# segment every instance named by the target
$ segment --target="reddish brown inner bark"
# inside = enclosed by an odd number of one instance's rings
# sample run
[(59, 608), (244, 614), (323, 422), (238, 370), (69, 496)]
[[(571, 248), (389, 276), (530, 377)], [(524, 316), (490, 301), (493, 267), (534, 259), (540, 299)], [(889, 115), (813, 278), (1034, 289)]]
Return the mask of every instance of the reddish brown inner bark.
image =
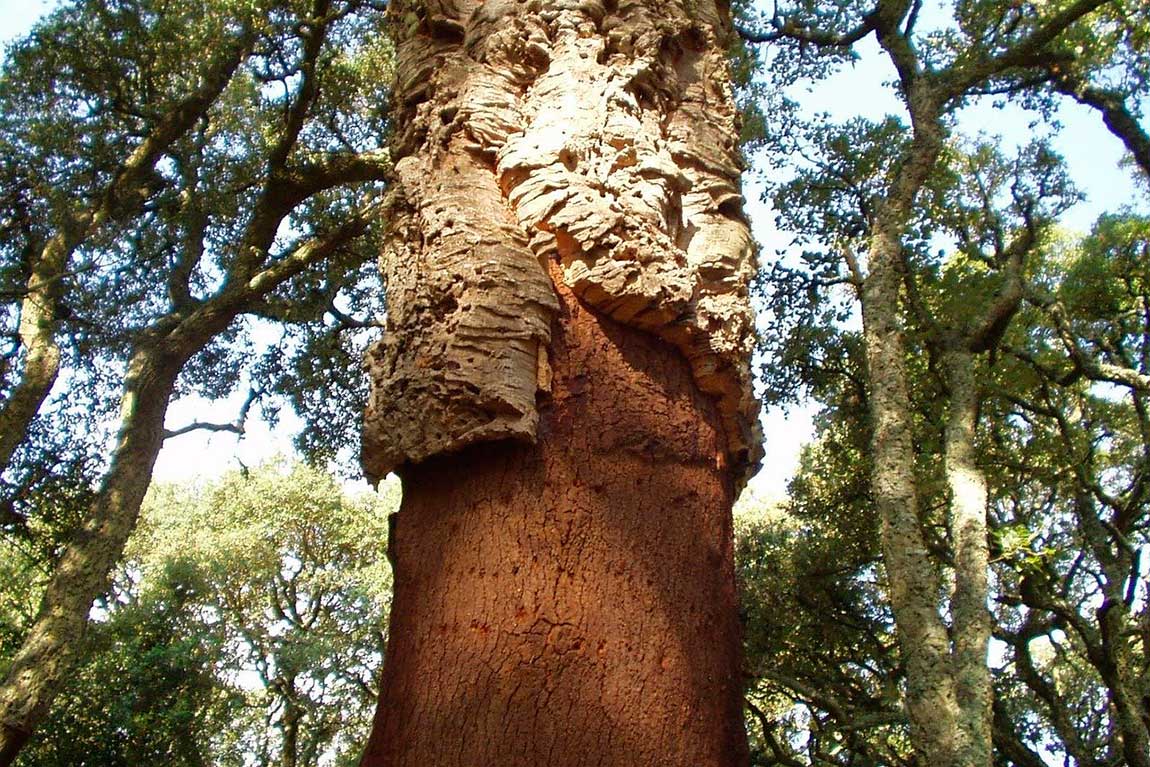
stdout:
[(477, 765), (574, 767), (585, 765), (741, 765), (748, 761), (741, 715), (740, 654), (730, 524), (733, 487), (723, 459), (725, 443), (714, 407), (696, 388), (680, 353), (651, 336), (596, 316), (565, 294), (552, 345), (553, 397), (543, 404), (538, 446), (487, 443), (404, 470), (404, 498), (391, 541), (396, 586), (379, 709), (363, 762), (364, 767)]

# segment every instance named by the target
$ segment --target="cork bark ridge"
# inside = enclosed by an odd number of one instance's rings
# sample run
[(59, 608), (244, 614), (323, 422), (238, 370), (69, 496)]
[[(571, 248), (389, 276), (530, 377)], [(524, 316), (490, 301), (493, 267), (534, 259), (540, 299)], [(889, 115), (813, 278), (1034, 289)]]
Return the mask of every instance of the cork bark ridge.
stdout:
[(749, 366), (754, 331), (747, 286), (755, 268), (754, 248), (741, 207), (735, 109), (727, 80), (725, 13), (714, 2), (566, 0), (547, 2), (507, 0), (396, 0), (389, 7), (397, 42), (395, 166), (382, 264), (388, 291), (387, 335), (367, 355), (373, 389), (365, 417), (363, 465), (370, 478), (487, 440), (535, 441), (539, 424), (538, 397), (551, 389), (550, 334), (560, 306), (547, 264), (558, 263), (557, 277), (585, 306), (672, 344), (685, 357), (696, 386), (714, 400), (724, 436), (722, 460), (738, 479), (749, 475), (762, 457)]

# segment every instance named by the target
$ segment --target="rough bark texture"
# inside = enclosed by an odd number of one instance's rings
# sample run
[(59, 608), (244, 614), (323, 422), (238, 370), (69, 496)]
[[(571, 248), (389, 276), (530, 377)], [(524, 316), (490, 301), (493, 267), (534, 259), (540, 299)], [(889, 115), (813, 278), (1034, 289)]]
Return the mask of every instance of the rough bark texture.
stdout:
[(977, 463), (975, 438), (979, 400), (973, 354), (964, 350), (951, 350), (944, 358), (947, 386), (950, 393), (950, 410), (945, 435), (945, 471), (950, 492), (948, 523), (954, 550), (954, 584), (951, 603), (953, 645), (952, 671), (959, 714), (959, 759), (962, 764), (985, 765), (992, 762), (993, 689), (988, 666), (988, 648), (992, 630), (991, 615), (987, 605), (989, 594), (989, 558), (987, 522), (988, 490), (987, 480)]
[(35, 622), (17, 652), (0, 689), (0, 765), (10, 765), (39, 722), (44, 718), (58, 690), (62, 687), (83, 639), (92, 602), (107, 589), (108, 574), (121, 554), (138, 515), (163, 438), (163, 421), (180, 363), (154, 350), (139, 351), (130, 362), (122, 402), (122, 420), (120, 433), (108, 473), (85, 522), (64, 551), (44, 594)]
[(539, 765), (734, 765), (746, 763), (729, 509), (734, 495), (729, 472), (720, 467), (725, 443), (716, 406), (698, 392), (688, 367), (673, 347), (586, 310), (569, 293), (552, 339), (553, 399), (542, 403), (537, 445), (509, 442), (477, 446), (403, 470), (404, 500), (390, 539), (396, 583), (380, 706), (362, 766)]
[(1099, 620), (1104, 647), (1108, 655), (1107, 662), (1102, 663), (1100, 671), (1109, 689), (1109, 697), (1121, 737), (1122, 753), (1128, 767), (1150, 767), (1150, 703), (1147, 699), (1145, 680), (1145, 662), (1139, 659), (1131, 641), (1122, 635), (1133, 636), (1139, 629), (1133, 629), (1129, 607), (1120, 600), (1108, 599), (1099, 610)]
[(906, 353), (899, 306), (900, 273), (897, 262), (900, 246), (899, 238), (882, 229), (871, 239), (870, 268), (863, 294), (863, 320), (870, 388), (870, 414), (873, 425), (872, 450), (874, 467), (870, 486), (880, 515), (883, 556), (902, 654), (907, 670), (906, 707), (911, 726), (911, 740), (924, 763), (941, 767), (960, 767), (955, 758), (961, 742), (960, 713), (950, 665), (950, 639), (938, 611), (941, 594), (940, 582), (920, 527), (915, 475), (911, 409), (906, 370)]
[(754, 268), (753, 246), (741, 210), (735, 113), (725, 73), (726, 20), (714, 2), (449, 0), (406, 1), (390, 4), (397, 37), (396, 160), (388, 244), (381, 263), (388, 285), (388, 336), (368, 355), (374, 388), (365, 423), (364, 470), (376, 479), (404, 462), (416, 462), (481, 441), (508, 437), (531, 442), (537, 433), (536, 395), (548, 389), (547, 343), (557, 301), (541, 261), (561, 261), (563, 280), (581, 300), (622, 322), (648, 331), (674, 344), (688, 360), (697, 386), (717, 400), (729, 462), (742, 477), (762, 455), (748, 365), (753, 328), (746, 287)]
[(379, 710), (363, 765), (734, 765), (746, 763), (729, 511), (737, 486), (761, 456), (749, 371), (753, 324), (746, 287), (754, 268), (753, 246), (741, 210), (735, 113), (727, 81), (724, 41), (729, 21), (713, 1), (577, 0), (407, 0), (390, 4), (397, 43), (395, 170), (382, 268), (388, 284), (388, 333), (367, 359), (374, 386), (364, 429), (364, 468), (373, 478), (399, 467), (405, 497), (391, 541), (396, 588)]

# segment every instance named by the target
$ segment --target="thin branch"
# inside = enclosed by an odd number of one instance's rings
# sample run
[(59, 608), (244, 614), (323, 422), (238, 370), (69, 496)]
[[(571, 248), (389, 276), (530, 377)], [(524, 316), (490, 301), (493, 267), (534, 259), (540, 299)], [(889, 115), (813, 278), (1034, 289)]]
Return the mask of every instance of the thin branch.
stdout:
[(1032, 287), (1026, 291), (1026, 300), (1043, 311), (1052, 321), (1056, 331), (1071, 361), (1082, 375), (1093, 381), (1114, 383), (1142, 393), (1150, 393), (1150, 377), (1134, 369), (1096, 360), (1081, 345), (1071, 329), (1070, 322), (1060, 301)]
[(338, 227), (308, 240), (297, 247), (289, 254), (274, 262), (251, 278), (241, 291), (243, 299), (248, 300), (263, 296), (288, 279), (298, 274), (311, 265), (323, 259), (365, 231), (383, 208), (382, 201), (375, 199), (350, 216)]
[(300, 33), (304, 38), (303, 58), (299, 66), (300, 80), (295, 99), (291, 101), (285, 120), (284, 131), (270, 153), (269, 166), (273, 170), (283, 166), (296, 144), (309, 112), (319, 93), (319, 85), (317, 77), (317, 65), (332, 21), (326, 18), (331, 5), (330, 0), (316, 0), (310, 18), (301, 26)]
[(251, 408), (262, 394), (262, 390), (252, 386), (235, 420), (229, 423), (216, 423), (204, 422), (197, 420), (185, 426), (172, 430), (165, 430), (162, 435), (165, 440), (197, 431), (205, 431), (219, 433), (232, 433), (242, 436), (246, 433), (246, 424)]
[(774, 757), (775, 763), (790, 767), (806, 767), (803, 763), (789, 755), (784, 749), (774, 733), (774, 724), (759, 707), (754, 704), (749, 698), (744, 697), (744, 703), (759, 722), (764, 738)]
[(848, 48), (863, 39), (875, 29), (873, 17), (868, 15), (861, 24), (843, 34), (838, 34), (803, 26), (790, 19), (783, 21), (777, 18), (771, 20), (772, 31), (754, 30), (742, 24), (735, 24), (735, 30), (745, 42), (757, 44), (790, 41), (813, 45), (820, 48)]
[(383, 327), (383, 323), (375, 320), (361, 320), (346, 314), (337, 308), (335, 304), (335, 299), (333, 295), (325, 310), (336, 319), (340, 326), (339, 330), (350, 330), (357, 329), (378, 328)]
[(202, 422), (197, 420), (182, 427), (172, 430), (164, 430), (163, 435), (165, 440), (181, 436), (197, 431), (220, 432), (228, 432), (243, 435), (245, 431), (242, 425), (234, 423), (228, 423), (224, 424), (218, 423)]
[(1022, 302), (1023, 296), (1023, 268), (1026, 256), (1035, 246), (1038, 234), (1037, 227), (1028, 212), (1024, 228), (998, 256), (1003, 264), (1004, 282), (990, 304), (978, 319), (965, 329), (963, 341), (969, 351), (977, 353), (989, 350), (999, 343)]

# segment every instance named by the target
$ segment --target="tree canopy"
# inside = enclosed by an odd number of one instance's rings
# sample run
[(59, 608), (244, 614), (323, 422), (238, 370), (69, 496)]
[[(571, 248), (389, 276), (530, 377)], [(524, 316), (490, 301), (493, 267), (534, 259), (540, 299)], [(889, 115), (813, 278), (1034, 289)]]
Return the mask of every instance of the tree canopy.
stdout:
[[(245, 412), (256, 401), (276, 395), (312, 413), (317, 429), (306, 439), (315, 453), (350, 441), (364, 389), (361, 379), (336, 372), (355, 365), (364, 342), (354, 331), (375, 325), (380, 291), (373, 283), (371, 235), (387, 168), (383, 100), (390, 53), (381, 28), (382, 6), (356, 0), (173, 3), (132, 1), (66, 3), (10, 49), (0, 82), (0, 207), (0, 290), (5, 345), (0, 412), (0, 517), (7, 533), (30, 541), (52, 572), (39, 613), (0, 688), (0, 754), (18, 747), (47, 708), (84, 626), (90, 604), (100, 595), (135, 523), (160, 446), (190, 429), (242, 430)], [(235, 423), (164, 425), (170, 399), (192, 391), (218, 399), (245, 384), (251, 391)], [(279, 341), (258, 352), (252, 339), (268, 330), (257, 319), (281, 328)], [(314, 386), (322, 381), (331, 396), (316, 397)]]
[[(1150, 14), (1134, 0), (791, 1), (736, 5), (742, 42), (732, 49), (749, 157), (789, 244), (760, 258), (760, 387), (768, 404), (818, 403), (817, 431), (781, 504), (754, 506), (735, 529), (748, 661), (747, 722), (755, 765), (1070, 764), (1085, 767), (1150, 764), (1150, 219), (1145, 196), (1150, 190)], [(392, 65), (383, 0), (76, 0), (62, 4), (10, 47), (0, 75), (0, 666), (0, 757), (10, 759), (38, 726), (20, 764), (351, 764), (373, 699), (389, 586), (383, 551), (387, 503), (345, 499), (332, 479), (305, 467), (267, 466), (199, 487), (147, 488), (160, 446), (193, 430), (242, 433), (249, 414), (300, 413), (302, 454), (318, 464), (353, 454), (367, 389), (359, 360), (386, 307), (374, 263), (389, 170), (387, 108)], [(1125, 152), (1134, 191), (1128, 205), (1102, 211), (1084, 233), (1066, 223), (1085, 193), (1057, 148), (1061, 130), (1095, 120)], [(863, 60), (884, 66), (894, 113), (832, 119), (805, 91)], [(188, 395), (240, 403), (233, 421), (167, 423), (168, 404)], [(1026, 127), (1023, 141), (985, 123), (986, 113)]]
[[(243, 765), (253, 763), (290, 765), (353, 764), (367, 732), (385, 640), (391, 585), (390, 567), (378, 554), (387, 537), (387, 517), (398, 503), (394, 485), (387, 493), (348, 497), (330, 475), (303, 466), (278, 462), (254, 468), (248, 476), (236, 472), (207, 484), (159, 485), (151, 491), (137, 531), (85, 641), (83, 666), (62, 691), (60, 701), (18, 763), (24, 765)], [(1, 613), (6, 636), (17, 635), (33, 618), (32, 610), (6, 609)], [(11, 557), (6, 576), (37, 583), (30, 558)], [(14, 645), (6, 640), (0, 657), (8, 657)]]

